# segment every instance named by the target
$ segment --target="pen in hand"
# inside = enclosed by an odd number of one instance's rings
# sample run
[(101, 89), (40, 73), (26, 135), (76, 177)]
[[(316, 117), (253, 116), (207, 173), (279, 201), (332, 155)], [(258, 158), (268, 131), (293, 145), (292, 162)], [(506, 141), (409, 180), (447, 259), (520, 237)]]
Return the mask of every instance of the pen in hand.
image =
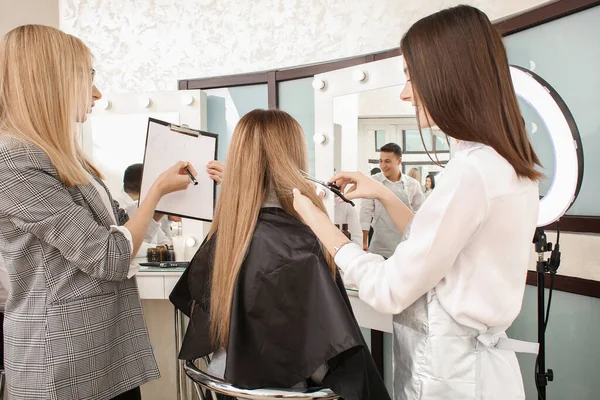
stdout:
[(190, 170), (188, 166), (187, 166), (184, 168), (186, 172), (190, 178), (193, 184), (194, 185), (198, 185), (198, 182), (193, 175)]

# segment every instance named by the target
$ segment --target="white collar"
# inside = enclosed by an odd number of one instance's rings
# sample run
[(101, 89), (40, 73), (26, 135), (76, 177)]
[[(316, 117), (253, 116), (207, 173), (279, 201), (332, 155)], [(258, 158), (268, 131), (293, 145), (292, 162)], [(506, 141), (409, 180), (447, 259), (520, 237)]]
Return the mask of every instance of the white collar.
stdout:
[(394, 182), (389, 179), (381, 172), (383, 179), (383, 181), (387, 181), (393, 184), (403, 183), (405, 184), (407, 180), (405, 174), (403, 173), (401, 173), (400, 180)]
[(482, 148), (487, 146), (478, 142), (462, 141), (458, 141), (452, 158), (461, 158), (467, 156), (471, 151)]

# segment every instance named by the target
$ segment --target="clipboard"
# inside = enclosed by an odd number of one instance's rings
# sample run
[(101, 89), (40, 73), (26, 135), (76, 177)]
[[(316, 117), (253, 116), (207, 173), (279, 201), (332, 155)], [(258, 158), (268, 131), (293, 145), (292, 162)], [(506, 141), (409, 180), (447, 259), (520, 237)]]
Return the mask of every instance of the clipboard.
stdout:
[(160, 174), (182, 159), (192, 164), (198, 173), (197, 179), (198, 185), (190, 184), (187, 190), (171, 193), (162, 197), (156, 208), (156, 212), (160, 213), (209, 222), (213, 220), (216, 201), (216, 184), (205, 172), (205, 168), (208, 162), (217, 158), (217, 149), (218, 135), (173, 124), (149, 117), (144, 156), (140, 197), (140, 203), (143, 201), (151, 187)]

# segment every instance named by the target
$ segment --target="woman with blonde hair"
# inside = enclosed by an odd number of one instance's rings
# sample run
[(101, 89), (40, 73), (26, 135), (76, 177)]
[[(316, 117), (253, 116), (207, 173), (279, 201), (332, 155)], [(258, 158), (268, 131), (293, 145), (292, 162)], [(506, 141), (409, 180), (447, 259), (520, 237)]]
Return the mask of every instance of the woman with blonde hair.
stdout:
[(5, 361), (8, 391), (11, 400), (52, 399), (140, 399), (139, 386), (159, 376), (145, 324), (131, 260), (142, 242), (158, 201), (164, 194), (187, 188), (190, 179), (180, 169), (187, 164), (181, 162), (163, 173), (156, 181), (135, 215), (129, 220), (116, 206), (101, 179), (101, 174), (87, 158), (78, 144), (78, 122), (83, 122), (100, 93), (93, 85), (94, 72), (90, 50), (78, 39), (51, 27), (30, 25), (19, 27), (6, 34), (0, 43), (0, 196), (0, 251), (10, 278), (10, 292), (5, 311)]
[[(314, 187), (301, 172), (307, 170), (307, 150), (304, 135), (298, 123), (285, 112), (274, 110), (254, 110), (243, 117), (235, 129), (229, 149), (227, 169), (213, 224), (207, 240), (199, 250), (171, 295), (172, 302), (191, 318), (179, 358), (190, 360), (215, 352), (210, 371), (239, 386), (247, 388), (270, 387), (286, 388), (326, 385), (345, 399), (390, 399), (365, 344), (351, 309), (343, 284), (333, 260), (293, 208), (292, 188), (297, 187), (325, 213), (325, 209)], [(221, 362), (221, 369), (212, 365)]]
[(411, 168), (408, 174), (408, 176), (418, 181), (420, 185), (421, 183), (422, 185), (421, 179), (421, 175), (419, 169), (415, 168)]

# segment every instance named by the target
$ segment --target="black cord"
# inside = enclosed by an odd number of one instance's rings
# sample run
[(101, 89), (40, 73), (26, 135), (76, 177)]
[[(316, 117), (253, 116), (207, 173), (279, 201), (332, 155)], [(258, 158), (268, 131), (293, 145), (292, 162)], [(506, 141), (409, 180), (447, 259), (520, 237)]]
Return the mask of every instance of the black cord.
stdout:
[(544, 323), (544, 334), (545, 334), (548, 323), (550, 310), (552, 300), (553, 288), (555, 279), (555, 275), (553, 272), (550, 276), (549, 294), (548, 299), (548, 304), (546, 309), (546, 313)]
[[(543, 327), (543, 334), (545, 335), (547, 326), (548, 324), (555, 278), (560, 262), (561, 255), (560, 254), (560, 228), (559, 221), (557, 221), (557, 231), (556, 242), (548, 261), (547, 267), (550, 277), (550, 281), (548, 298)], [(534, 367), (534, 375), (536, 382), (536, 386), (538, 393), (539, 400), (544, 400), (537, 385), (539, 369), (539, 355), (536, 359)], [(542, 372), (546, 375), (546, 370)]]
[(552, 299), (553, 290), (555, 279), (556, 273), (560, 263), (560, 230), (559, 221), (557, 221), (557, 233), (556, 242), (551, 254), (549, 262), (550, 281), (549, 290), (548, 303), (544, 323), (544, 334), (545, 334), (548, 323)]

